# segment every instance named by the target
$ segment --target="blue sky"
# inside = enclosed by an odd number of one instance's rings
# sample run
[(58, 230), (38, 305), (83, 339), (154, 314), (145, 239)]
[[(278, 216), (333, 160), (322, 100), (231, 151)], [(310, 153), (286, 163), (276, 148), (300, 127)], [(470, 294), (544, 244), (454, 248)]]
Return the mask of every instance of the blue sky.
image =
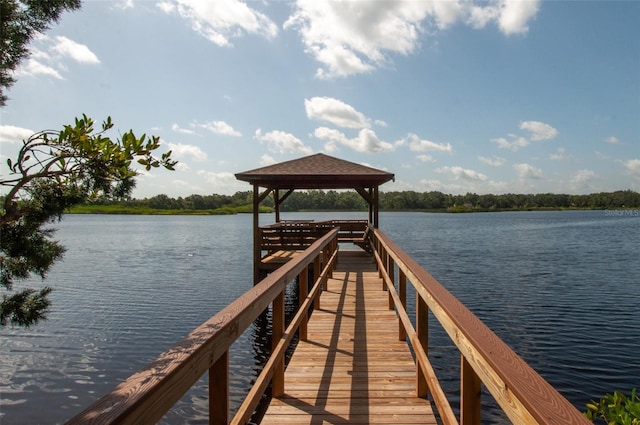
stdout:
[(117, 129), (161, 136), (163, 150), (171, 149), (180, 163), (177, 172), (159, 171), (140, 175), (134, 197), (143, 198), (163, 193), (173, 197), (195, 194), (230, 194), (251, 188), (232, 174), (319, 152), (396, 173), (396, 181), (384, 185), (381, 190), (441, 191), (447, 193), (586, 193), (640, 188), (640, 1), (558, 1), (494, 0), (479, 2), (463, 0), (363, 1), (148, 1), (123, 1), (85, 1), (80, 11), (65, 14), (59, 23), (32, 43), (32, 54), (16, 72), (17, 83), (8, 91), (9, 101), (0, 112), (0, 144), (4, 177), (6, 157), (14, 157), (23, 139), (42, 129), (58, 129), (84, 113), (99, 122), (111, 115)]

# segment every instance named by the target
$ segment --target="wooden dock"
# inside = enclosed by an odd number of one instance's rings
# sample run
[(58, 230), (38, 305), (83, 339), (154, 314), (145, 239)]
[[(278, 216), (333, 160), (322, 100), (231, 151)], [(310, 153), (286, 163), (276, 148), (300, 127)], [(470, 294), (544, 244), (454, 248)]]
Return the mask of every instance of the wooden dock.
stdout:
[[(372, 231), (371, 246), (374, 256), (362, 251), (338, 250), (338, 229), (333, 229), (298, 254), (139, 371), (66, 423), (70, 425), (156, 424), (208, 371), (210, 425), (248, 424), (270, 383), (274, 395), (260, 423), (268, 424), (367, 424), (374, 423), (437, 424), (434, 410), (443, 425), (481, 425), (481, 385), (485, 386), (512, 423), (549, 425), (590, 424), (583, 414), (528, 365), (435, 279), (377, 228)], [(232, 418), (230, 414), (230, 348), (266, 308), (271, 308), (272, 352), (241, 405)], [(459, 412), (454, 411), (430, 363), (426, 348), (428, 340), (427, 314), (443, 327), (460, 352), (460, 387)], [(300, 306), (288, 325), (285, 320), (285, 293), (293, 281), (301, 290)], [(416, 292), (415, 322), (411, 320), (404, 307), (409, 283)], [(298, 330), (302, 338), (285, 369), (285, 352)], [(412, 344), (417, 364), (413, 360), (408, 345), (399, 338), (404, 334)], [(309, 270), (313, 270), (314, 282), (309, 289)], [(428, 392), (429, 400), (417, 397)], [(395, 305), (395, 311), (389, 309), (390, 299)]]
[(320, 308), (314, 311), (308, 324), (308, 337), (306, 341), (300, 341), (286, 369), (284, 396), (272, 399), (261, 424), (317, 424), (324, 423), (337, 424), (372, 423), (437, 424), (429, 400), (416, 397), (416, 367), (407, 343), (398, 339), (398, 320), (394, 312), (388, 308), (388, 296), (371, 255), (361, 251), (340, 251), (336, 270), (328, 281), (328, 289), (321, 294)]

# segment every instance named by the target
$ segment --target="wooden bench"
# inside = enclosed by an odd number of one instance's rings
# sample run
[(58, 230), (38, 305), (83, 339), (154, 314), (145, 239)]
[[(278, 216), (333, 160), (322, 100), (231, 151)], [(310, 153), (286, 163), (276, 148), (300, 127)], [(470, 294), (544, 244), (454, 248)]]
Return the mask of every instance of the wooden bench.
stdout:
[(271, 271), (276, 269), (307, 248), (333, 228), (338, 228), (338, 243), (352, 243), (370, 253), (370, 248), (368, 240), (369, 234), (369, 220), (334, 220), (317, 222), (310, 220), (287, 220), (260, 228), (261, 251), (266, 253), (261, 258), (261, 269)]

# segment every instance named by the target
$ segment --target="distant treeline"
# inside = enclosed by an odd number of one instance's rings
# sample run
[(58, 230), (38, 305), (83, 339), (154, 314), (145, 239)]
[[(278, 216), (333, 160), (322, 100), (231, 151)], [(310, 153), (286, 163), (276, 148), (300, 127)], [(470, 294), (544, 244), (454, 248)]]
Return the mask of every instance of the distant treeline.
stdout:
[[(445, 211), (456, 212), (555, 209), (607, 209), (640, 208), (640, 194), (630, 190), (596, 193), (585, 195), (555, 194), (550, 193), (536, 194), (488, 194), (480, 195), (473, 193), (462, 195), (455, 195), (434, 191), (421, 193), (413, 191), (391, 192), (379, 192), (380, 208), (387, 211), (419, 210), (426, 211)], [(98, 200), (84, 210), (81, 208), (72, 212), (94, 212), (102, 206), (103, 212), (134, 212), (160, 210), (169, 213), (234, 213), (251, 211), (253, 192), (238, 192), (233, 195), (192, 195), (185, 197), (172, 198), (165, 195), (158, 195), (150, 198), (121, 201)], [(354, 191), (310, 190), (293, 192), (281, 206), (281, 211), (330, 210), (366, 210), (368, 204)], [(263, 211), (268, 211), (274, 207), (273, 197), (269, 196), (262, 203)]]

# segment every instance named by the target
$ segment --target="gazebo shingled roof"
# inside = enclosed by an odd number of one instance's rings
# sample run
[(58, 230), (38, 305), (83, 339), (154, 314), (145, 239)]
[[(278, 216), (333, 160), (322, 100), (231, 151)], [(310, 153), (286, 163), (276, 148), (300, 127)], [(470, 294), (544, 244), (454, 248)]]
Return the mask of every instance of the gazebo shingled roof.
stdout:
[(394, 179), (394, 174), (337, 158), (320, 153), (236, 174), (236, 178), (262, 187), (273, 189), (344, 189), (360, 187), (365, 188), (375, 187)]

